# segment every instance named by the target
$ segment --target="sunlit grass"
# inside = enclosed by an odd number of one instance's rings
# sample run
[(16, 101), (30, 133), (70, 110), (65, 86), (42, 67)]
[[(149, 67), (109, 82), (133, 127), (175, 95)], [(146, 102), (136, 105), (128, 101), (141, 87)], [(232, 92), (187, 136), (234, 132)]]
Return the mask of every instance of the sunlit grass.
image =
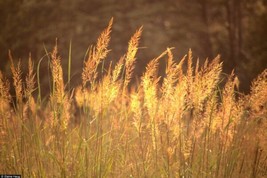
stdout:
[[(108, 46), (113, 20), (101, 34), (95, 46), (91, 47), (83, 66), (80, 86), (72, 89), (70, 85), (71, 81), (71, 42), (68, 63), (68, 81), (64, 82), (61, 61), (56, 45), (52, 53), (48, 52), (51, 76), (51, 89), (48, 102), (42, 101), (39, 74), (42, 58), (38, 63), (37, 70), (29, 56), (28, 69), (25, 81), (22, 77), (21, 63), (15, 64), (10, 53), (13, 78), (12, 86), (15, 90), (16, 99), (12, 100), (10, 92), (10, 83), (0, 71), (0, 117), (1, 121), (0, 144), (0, 173), (9, 174), (21, 174), (25, 177), (263, 177), (267, 175), (266, 133), (267, 125), (267, 70), (265, 70), (252, 82), (250, 94), (245, 95), (238, 92), (239, 81), (233, 72), (227, 76), (226, 83), (223, 88), (219, 87), (222, 77), (222, 63), (219, 55), (211, 61), (207, 61), (201, 66), (198, 61), (194, 64), (191, 50), (178, 62), (173, 59), (172, 49), (168, 48), (157, 57), (149, 62), (139, 84), (129, 85), (134, 73), (137, 52), (142, 29), (137, 30), (129, 42), (127, 51), (116, 64), (111, 63), (106, 70), (103, 65), (109, 52)], [(165, 76), (158, 76), (159, 60), (166, 60)], [(38, 98), (33, 98), (33, 92), (38, 92)]]

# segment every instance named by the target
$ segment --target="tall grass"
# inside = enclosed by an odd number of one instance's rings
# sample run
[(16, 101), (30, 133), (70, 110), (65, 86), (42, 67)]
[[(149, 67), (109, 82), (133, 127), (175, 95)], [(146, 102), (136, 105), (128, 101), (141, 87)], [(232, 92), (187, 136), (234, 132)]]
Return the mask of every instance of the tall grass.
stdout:
[[(0, 173), (9, 174), (21, 174), (25, 177), (226, 177), (265, 177), (267, 173), (267, 131), (267, 70), (265, 70), (252, 82), (250, 94), (246, 95), (238, 92), (238, 79), (233, 72), (227, 76), (226, 83), (222, 89), (219, 85), (223, 78), (222, 71), (222, 63), (219, 55), (211, 61), (206, 60), (201, 67), (199, 60), (193, 65), (193, 56), (191, 50), (178, 62), (174, 59), (171, 48), (167, 48), (164, 52), (149, 62), (139, 84), (130, 84), (134, 72), (138, 47), (142, 29), (137, 30), (129, 42), (128, 50), (117, 63), (111, 62), (107, 69), (103, 68), (109, 51), (108, 47), (113, 20), (111, 20), (108, 26), (101, 34), (95, 46), (91, 47), (81, 73), (82, 84), (75, 88), (70, 88), (71, 78), (71, 50), (69, 54), (68, 79), (66, 84), (63, 79), (63, 71), (56, 45), (52, 53), (48, 52), (51, 76), (51, 89), (48, 102), (42, 101), (41, 94), (37, 93), (39, 102), (32, 93), (40, 91), (39, 70), (41, 66), (41, 61), (37, 64), (37, 72), (30, 56), (26, 78), (22, 78), (21, 63), (15, 64), (10, 53), (11, 67), (16, 100), (12, 100), (10, 92), (10, 83), (0, 71), (0, 144)], [(166, 60), (165, 76), (158, 76), (159, 60)]]

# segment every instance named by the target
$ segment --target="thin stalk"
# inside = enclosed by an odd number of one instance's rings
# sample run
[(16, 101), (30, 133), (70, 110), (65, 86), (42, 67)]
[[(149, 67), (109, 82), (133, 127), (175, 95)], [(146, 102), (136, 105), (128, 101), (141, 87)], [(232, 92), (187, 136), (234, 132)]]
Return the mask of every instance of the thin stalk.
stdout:
[[(51, 79), (50, 74), (49, 70), (50, 72), (50, 63), (51, 59), (49, 54), (44, 44), (43, 45), (47, 58), (48, 58), (47, 72), (49, 72), (47, 73), (48, 77), (48, 81), (50, 81), (51, 81), (50, 79), (50, 77)], [(49, 82), (49, 87), (51, 92), (51, 86), (50, 82)], [(56, 40), (56, 44), (57, 46), (57, 42)]]
[(39, 60), (37, 67), (37, 78), (38, 92), (38, 96), (37, 100), (39, 107), (41, 104), (42, 99), (41, 96), (41, 90), (40, 75), (40, 66), (43, 59), (47, 56), (48, 56), (50, 55), (46, 54)]
[(68, 79), (67, 84), (68, 82), (68, 88), (70, 92), (70, 88), (71, 84), (70, 82), (71, 74), (71, 70), (72, 56), (72, 41), (70, 41), (69, 48), (68, 64)]
[(146, 169), (145, 164), (145, 159), (144, 161), (145, 156), (143, 148), (142, 136), (141, 129), (141, 122), (140, 122), (138, 134), (139, 135), (139, 139), (137, 140), (139, 140), (139, 144), (141, 151), (142, 160), (142, 164), (144, 175), (144, 177), (147, 177)]

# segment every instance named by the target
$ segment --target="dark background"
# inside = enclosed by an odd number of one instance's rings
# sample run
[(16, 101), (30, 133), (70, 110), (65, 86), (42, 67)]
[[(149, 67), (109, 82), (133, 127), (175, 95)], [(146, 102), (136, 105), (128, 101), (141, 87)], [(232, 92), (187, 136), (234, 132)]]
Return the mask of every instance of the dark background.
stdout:
[[(219, 53), (224, 63), (224, 72), (230, 73), (234, 68), (241, 82), (241, 91), (248, 92), (251, 80), (267, 67), (267, 0), (141, 0), (56, 0), (0, 0), (0, 69), (10, 78), (10, 73), (8, 55), (8, 49), (12, 52), (14, 59), (21, 59), (25, 69), (30, 51), (35, 62), (35, 67), (45, 53), (45, 47), (50, 53), (55, 43), (55, 39), (58, 38), (59, 52), (62, 58), (63, 67), (67, 70), (67, 64), (70, 40), (72, 45), (72, 84), (79, 84), (84, 57), (88, 47), (96, 42), (98, 36), (107, 25), (109, 20), (114, 17), (110, 46), (111, 50), (107, 59), (116, 61), (126, 52), (129, 39), (139, 27), (143, 25), (143, 32), (137, 59), (136, 75), (141, 75), (147, 62), (157, 56), (168, 47), (175, 47), (174, 52), (177, 62), (191, 47), (195, 61), (198, 57), (202, 61), (207, 58), (212, 59)], [(42, 62), (41, 69), (42, 85), (46, 86), (48, 82), (47, 62)]]

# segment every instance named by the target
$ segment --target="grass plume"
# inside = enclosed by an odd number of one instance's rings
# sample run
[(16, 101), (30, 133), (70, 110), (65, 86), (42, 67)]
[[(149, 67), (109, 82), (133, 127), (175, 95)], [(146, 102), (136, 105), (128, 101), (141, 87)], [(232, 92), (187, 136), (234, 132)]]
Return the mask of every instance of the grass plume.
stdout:
[[(51, 53), (46, 52), (50, 65), (49, 71), (51, 75), (49, 101), (41, 99), (39, 75), (42, 58), (39, 62), (36, 70), (30, 55), (28, 62), (28, 71), (24, 80), (21, 61), (16, 66), (10, 52), (10, 66), (13, 77), (13, 85), (11, 89), (9, 82), (0, 70), (0, 172), (7, 174), (20, 174), (24, 177), (246, 177), (266, 177), (267, 153), (266, 131), (267, 127), (267, 72), (266, 68), (252, 83), (250, 93), (246, 95), (238, 91), (239, 81), (234, 72), (228, 75), (224, 86), (220, 87), (222, 76), (222, 59), (218, 56), (202, 65), (199, 59), (195, 61), (191, 49), (181, 60), (176, 60), (173, 54), (173, 48), (168, 48), (157, 57), (149, 61), (139, 83), (132, 81), (136, 62), (142, 27), (138, 29), (129, 41), (127, 53), (121, 57), (117, 63), (110, 62), (106, 69), (104, 63), (110, 51), (108, 47), (113, 20), (112, 18), (108, 25), (100, 35), (95, 45), (90, 48), (87, 58), (81, 71), (81, 83), (77, 86), (71, 86), (71, 52), (69, 52), (69, 65), (67, 69), (67, 83), (64, 82), (64, 69), (60, 63), (65, 59), (60, 58), (57, 43)], [(165, 74), (161, 76), (157, 73), (161, 62), (166, 58)], [(103, 67), (99, 76), (101, 62)], [(36, 91), (36, 77), (38, 86)], [(12, 88), (15, 94), (11, 95)]]

